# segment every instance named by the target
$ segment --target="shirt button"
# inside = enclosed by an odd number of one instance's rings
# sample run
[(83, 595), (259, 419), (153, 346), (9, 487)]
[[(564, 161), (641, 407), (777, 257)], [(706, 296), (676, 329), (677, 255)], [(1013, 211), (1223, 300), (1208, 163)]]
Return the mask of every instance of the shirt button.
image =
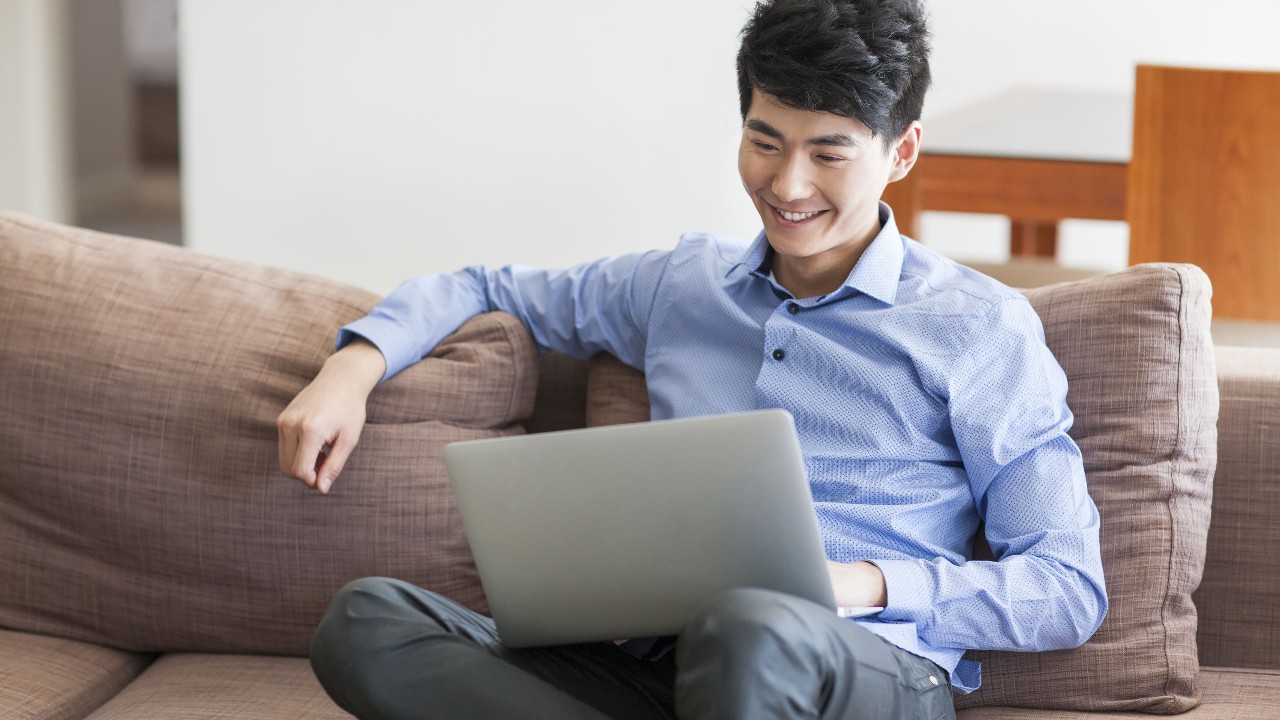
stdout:
[(772, 356), (775, 360), (780, 361), (784, 359), (786, 354), (784, 350), (780, 348), (773, 350)]
[(929, 678), (930, 682), (935, 686), (939, 685), (939, 681), (937, 677), (933, 675), (932, 674)]
[(800, 308), (796, 303), (788, 303), (787, 310), (790, 314), (794, 315), (799, 312)]

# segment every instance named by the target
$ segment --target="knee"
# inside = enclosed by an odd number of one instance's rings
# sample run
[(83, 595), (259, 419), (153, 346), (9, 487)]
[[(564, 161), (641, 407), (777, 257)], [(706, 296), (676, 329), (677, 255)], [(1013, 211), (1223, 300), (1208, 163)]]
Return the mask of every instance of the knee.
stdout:
[(719, 595), (698, 609), (685, 624), (677, 645), (676, 698), (683, 717), (817, 717), (817, 712), (809, 712), (827, 678), (821, 655), (817, 614), (826, 610), (810, 602), (781, 593), (756, 589), (737, 589)]
[(796, 606), (804, 601), (782, 593), (754, 588), (741, 588), (722, 593), (700, 607), (685, 624), (680, 635), (680, 645), (738, 655), (743, 653), (750, 655), (783, 647), (795, 648), (797, 638), (806, 632), (808, 625), (804, 619), (804, 609)]
[(360, 621), (382, 614), (379, 608), (389, 603), (396, 594), (401, 581), (379, 577), (366, 577), (350, 582), (338, 590), (312, 636), (309, 655), (313, 669), (322, 682), (336, 673), (342, 673), (361, 652), (361, 644), (371, 637)]

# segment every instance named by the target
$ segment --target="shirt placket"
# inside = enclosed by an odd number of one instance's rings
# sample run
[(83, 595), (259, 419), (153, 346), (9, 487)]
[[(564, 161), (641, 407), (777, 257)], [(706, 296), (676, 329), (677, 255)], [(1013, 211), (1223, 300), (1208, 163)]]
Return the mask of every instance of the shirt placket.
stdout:
[(796, 344), (798, 324), (805, 311), (796, 301), (788, 299), (781, 302), (765, 324), (764, 340), (761, 355), (762, 364), (756, 383), (757, 409), (779, 407), (790, 410), (792, 404), (784, 400), (788, 395), (785, 391), (789, 378), (795, 378), (794, 364), (799, 360), (797, 352), (800, 348)]

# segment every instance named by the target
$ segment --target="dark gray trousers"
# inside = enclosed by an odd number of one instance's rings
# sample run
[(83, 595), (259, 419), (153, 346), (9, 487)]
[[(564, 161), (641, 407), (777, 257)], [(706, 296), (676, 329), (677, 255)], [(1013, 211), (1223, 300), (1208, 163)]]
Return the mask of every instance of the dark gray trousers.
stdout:
[(314, 636), (311, 649), (312, 666), (323, 687), (342, 708), (365, 720), (425, 718), (488, 719), (718, 718), (802, 718), (888, 720), (938, 720), (955, 718), (947, 675), (933, 663), (899, 649), (817, 604), (779, 593), (750, 589), (729, 591), (703, 607), (683, 628), (674, 653), (655, 661), (640, 660), (609, 642), (518, 650), (502, 646), (491, 620), (429, 591), (389, 578), (365, 578), (340, 589)]

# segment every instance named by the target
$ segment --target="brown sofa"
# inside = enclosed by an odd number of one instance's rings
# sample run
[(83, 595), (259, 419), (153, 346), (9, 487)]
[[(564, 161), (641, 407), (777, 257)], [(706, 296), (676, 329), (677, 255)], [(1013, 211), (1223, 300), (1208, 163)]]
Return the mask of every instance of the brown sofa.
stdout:
[[(331, 495), (321, 496), (278, 474), (274, 418), (327, 357), (337, 326), (365, 313), (378, 298), (337, 282), (0, 214), (0, 718), (345, 718), (319, 689), (304, 658), (311, 631), (335, 589), (356, 576), (391, 575), (437, 589), (483, 611), (484, 602), (441, 468), (439, 450), (448, 441), (644, 418), (643, 379), (606, 357), (587, 362), (538, 353), (512, 317), (494, 313), (474, 319), (421, 362), (374, 391), (361, 444)], [(961, 718), (1108, 718), (1183, 711), (1196, 720), (1280, 718), (1280, 525), (1280, 350), (1213, 348), (1208, 339), (1208, 280), (1190, 266), (1160, 265), (1028, 292), (1071, 382), (1076, 429), (1102, 519), (1112, 610), (1098, 635), (1079, 650), (1042, 654), (984, 653), (985, 688), (959, 700)]]

